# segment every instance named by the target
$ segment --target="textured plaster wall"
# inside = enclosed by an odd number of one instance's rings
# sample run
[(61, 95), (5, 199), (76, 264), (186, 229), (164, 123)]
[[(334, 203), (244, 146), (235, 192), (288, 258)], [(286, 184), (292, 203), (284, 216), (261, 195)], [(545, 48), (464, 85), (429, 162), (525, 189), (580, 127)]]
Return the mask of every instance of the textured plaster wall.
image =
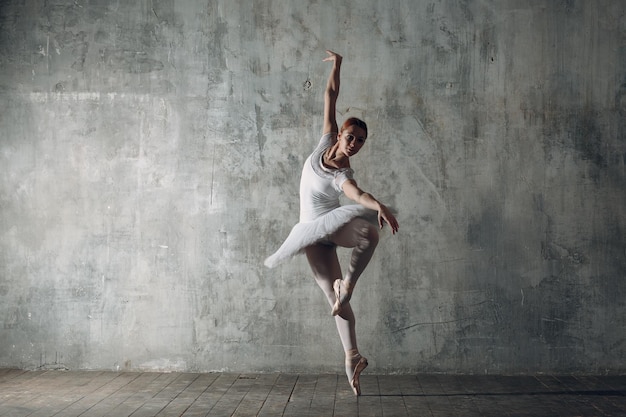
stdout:
[(329, 70), (324, 51), (331, 48), (345, 55), (339, 113), (363, 117), (371, 127), (369, 142), (353, 162), (359, 185), (399, 210), (400, 235), (383, 232), (379, 248), (354, 297), (360, 346), (376, 373), (427, 371), (478, 373), (626, 372), (626, 3), (620, 0), (498, 1), (329, 1), (9, 0), (0, 4), (0, 366), (30, 368), (342, 372), (342, 351), (328, 307), (301, 256), (272, 271), (261, 265), (297, 221), (299, 176), (302, 163), (321, 135), (322, 90)]

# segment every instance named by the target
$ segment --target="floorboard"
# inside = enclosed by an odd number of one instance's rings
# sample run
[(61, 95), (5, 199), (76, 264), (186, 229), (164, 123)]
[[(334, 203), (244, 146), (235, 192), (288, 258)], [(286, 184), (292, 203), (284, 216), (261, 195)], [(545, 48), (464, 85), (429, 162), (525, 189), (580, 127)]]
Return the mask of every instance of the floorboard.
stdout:
[(498, 416), (534, 416), (626, 416), (626, 376), (585, 376), (563, 375), (511, 376), (427, 375), (383, 375), (363, 374), (361, 378), (362, 396), (355, 397), (344, 375), (199, 373), (122, 372), (86, 371), (29, 371), (0, 368), (0, 417), (84, 417), (107, 416), (119, 417), (172, 416), (198, 417), (219, 416), (305, 417), (310, 416), (356, 417), (375, 416), (387, 417)]

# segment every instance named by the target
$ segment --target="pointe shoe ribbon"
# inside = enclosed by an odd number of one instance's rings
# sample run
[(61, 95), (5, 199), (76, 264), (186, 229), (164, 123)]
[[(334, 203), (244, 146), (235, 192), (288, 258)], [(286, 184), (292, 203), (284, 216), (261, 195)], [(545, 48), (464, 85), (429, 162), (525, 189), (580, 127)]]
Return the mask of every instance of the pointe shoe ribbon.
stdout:
[(335, 295), (335, 302), (332, 309), (332, 315), (334, 316), (338, 315), (341, 310), (340, 293), (341, 281), (342, 280), (338, 279), (334, 281), (333, 286), (334, 291)]

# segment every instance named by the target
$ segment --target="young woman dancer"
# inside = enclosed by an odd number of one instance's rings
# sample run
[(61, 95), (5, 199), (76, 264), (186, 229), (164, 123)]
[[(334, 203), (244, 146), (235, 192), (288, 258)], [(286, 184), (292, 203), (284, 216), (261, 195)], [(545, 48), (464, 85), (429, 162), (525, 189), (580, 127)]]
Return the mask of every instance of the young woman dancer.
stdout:
[[(339, 92), (342, 57), (331, 51), (326, 51), (328, 55), (323, 61), (333, 63), (324, 94), (324, 114), (323, 135), (316, 149), (306, 160), (302, 172), (300, 187), (300, 219), (276, 253), (266, 259), (265, 264), (270, 268), (299, 252), (305, 252), (317, 283), (328, 299), (345, 353), (345, 366), (348, 379), (356, 396), (361, 394), (359, 376), (368, 364), (367, 359), (359, 354), (356, 338), (354, 314), (349, 302), (358, 279), (369, 262), (378, 243), (378, 231), (374, 224), (363, 218), (376, 211), (380, 229), (387, 222), (394, 235), (398, 230), (398, 222), (390, 210), (371, 195), (358, 187), (350, 165), (350, 158), (359, 152), (367, 139), (367, 126), (361, 119), (348, 118), (339, 130), (336, 119), (336, 104)], [(346, 274), (343, 278), (336, 251), (337, 246), (352, 248), (350, 263)], [(342, 193), (358, 204), (340, 206), (339, 198)]]

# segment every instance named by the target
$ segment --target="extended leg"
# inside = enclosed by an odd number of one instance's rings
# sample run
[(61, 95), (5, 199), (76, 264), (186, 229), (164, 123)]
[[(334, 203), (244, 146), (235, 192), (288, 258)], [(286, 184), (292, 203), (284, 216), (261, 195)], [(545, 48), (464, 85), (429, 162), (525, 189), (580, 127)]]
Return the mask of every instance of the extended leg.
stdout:
[[(306, 255), (317, 283), (324, 293), (330, 305), (334, 305), (335, 301), (335, 295), (333, 289), (333, 283), (336, 279), (340, 279), (342, 275), (336, 252), (336, 248), (333, 246), (318, 244), (306, 248)], [(353, 349), (357, 349), (355, 326), (355, 318), (352, 310), (349, 304), (346, 304), (339, 315), (335, 315), (335, 321), (343, 347), (346, 352)]]
[[(348, 301), (342, 305), (341, 311), (335, 317), (336, 326), (345, 352), (345, 367), (347, 376), (355, 395), (360, 395), (360, 384), (359, 380), (360, 374), (368, 364), (366, 359), (359, 354), (356, 340), (355, 321), (355, 316)], [(306, 249), (307, 258), (312, 269), (317, 283), (324, 293), (328, 301), (331, 306), (335, 304), (336, 299), (332, 284), (336, 280), (341, 279), (341, 269), (338, 260), (335, 247), (318, 244), (310, 247)]]

